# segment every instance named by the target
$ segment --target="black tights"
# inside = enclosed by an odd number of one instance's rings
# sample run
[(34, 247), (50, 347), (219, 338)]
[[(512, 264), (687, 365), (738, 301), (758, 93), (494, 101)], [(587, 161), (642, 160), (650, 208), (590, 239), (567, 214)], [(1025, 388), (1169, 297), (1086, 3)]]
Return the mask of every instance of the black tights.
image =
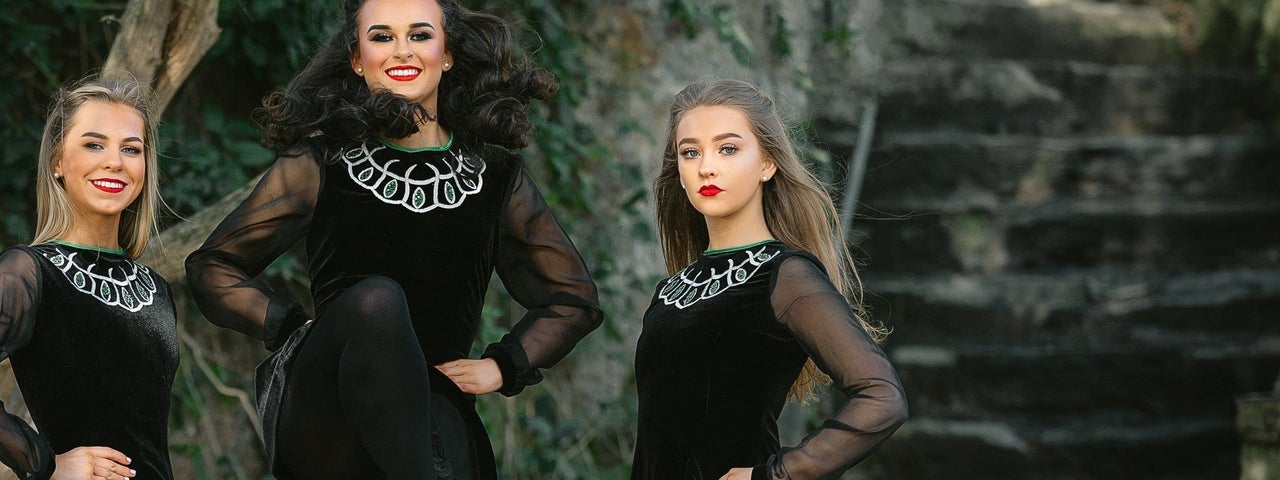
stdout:
[[(405, 294), (396, 282), (382, 276), (364, 279), (340, 294), (314, 323), (291, 368), (281, 409), (277, 444), (279, 471), (296, 479), (383, 478), (390, 480), (438, 479), (431, 421), (432, 397), (427, 364), (412, 325)], [(436, 402), (449, 403), (437, 394)]]

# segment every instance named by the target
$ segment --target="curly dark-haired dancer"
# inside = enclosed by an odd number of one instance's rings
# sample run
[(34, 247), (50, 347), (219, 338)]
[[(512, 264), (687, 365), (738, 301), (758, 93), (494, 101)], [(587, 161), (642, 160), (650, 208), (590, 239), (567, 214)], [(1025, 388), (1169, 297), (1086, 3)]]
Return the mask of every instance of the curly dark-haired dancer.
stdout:
[[(800, 162), (773, 101), (756, 87), (734, 79), (691, 84), (678, 94), (672, 107), (660, 173), (654, 184), (659, 230), (670, 278), (661, 281), (646, 313), (635, 357), (640, 423), (631, 479), (830, 479), (868, 456), (906, 420), (907, 407), (899, 379), (876, 340), (885, 332), (866, 323), (848, 300), (860, 298), (858, 281), (840, 237), (835, 208), (820, 183)], [(816, 385), (832, 379), (848, 400), (795, 448), (779, 448), (777, 419), (788, 396), (804, 399)]]
[[(508, 26), (499, 17), (467, 10), (451, 0), (345, 0), (343, 24), (288, 87), (265, 98), (259, 122), (266, 131), (264, 143), (280, 155), (251, 194), (186, 261), (190, 285), (204, 314), (213, 322), (264, 340), (275, 352), (258, 370), (259, 403), (274, 473), (280, 479), (378, 478), (397, 479), (490, 479), (498, 476), (489, 440), (475, 409), (475, 396), (496, 391), (511, 396), (542, 379), (540, 369), (554, 365), (603, 320), (594, 285), (583, 262), (512, 149), (524, 147), (531, 127), (526, 109), (531, 100), (548, 98), (558, 87), (553, 77), (514, 50)], [(509, 334), (487, 348), (480, 359), (467, 359), (479, 325), (485, 291), (495, 269), (511, 296), (529, 310)], [(255, 277), (299, 239), (304, 239), (316, 313), (313, 322), (298, 302)]]

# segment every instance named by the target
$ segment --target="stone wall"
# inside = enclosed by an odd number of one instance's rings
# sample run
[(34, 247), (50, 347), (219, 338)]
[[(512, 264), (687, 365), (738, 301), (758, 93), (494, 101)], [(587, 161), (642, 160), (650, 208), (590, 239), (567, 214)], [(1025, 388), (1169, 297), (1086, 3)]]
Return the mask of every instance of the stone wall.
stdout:
[[(679, 87), (708, 75), (743, 78), (765, 86), (792, 110), (793, 120), (812, 125), (824, 172), (838, 185), (853, 151), (864, 105), (878, 104), (874, 142), (853, 236), (874, 317), (895, 329), (887, 347), (907, 386), (913, 417), (877, 456), (848, 476), (855, 478), (1228, 478), (1239, 475), (1239, 441), (1232, 426), (1234, 396), (1268, 389), (1280, 370), (1280, 338), (1272, 324), (1280, 298), (1280, 201), (1274, 187), (1280, 171), (1273, 94), (1253, 68), (1188, 67), (1179, 26), (1155, 5), (1077, 0), (863, 0), (857, 1), (733, 2), (733, 17), (755, 43), (744, 64), (711, 22), (696, 24), (691, 38), (671, 19), (670, 2), (610, 1), (585, 25), (599, 41), (589, 60), (608, 89), (578, 113), (603, 125), (627, 122), (649, 130), (604, 137), (622, 159), (639, 167), (640, 176), (608, 179), (620, 185), (649, 184), (656, 170), (666, 106)], [(636, 290), (612, 312), (633, 343), (651, 284), (663, 274), (656, 241), (636, 239), (627, 229), (601, 229), (578, 241), (617, 244)], [(792, 443), (831, 402), (787, 412)], [(767, 48), (776, 13), (793, 32), (787, 56)], [(822, 40), (821, 31), (853, 31), (849, 42)]]

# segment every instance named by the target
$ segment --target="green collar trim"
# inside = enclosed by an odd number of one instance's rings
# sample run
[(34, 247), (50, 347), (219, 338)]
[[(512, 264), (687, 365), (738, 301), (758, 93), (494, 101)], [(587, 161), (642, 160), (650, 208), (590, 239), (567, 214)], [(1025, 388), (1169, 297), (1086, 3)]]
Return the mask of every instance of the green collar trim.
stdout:
[(75, 248), (119, 255), (125, 255), (124, 249), (110, 249), (106, 248), (83, 245), (58, 239), (54, 239), (49, 242)]
[(455, 136), (450, 132), (448, 141), (444, 145), (415, 148), (404, 147), (395, 144), (379, 134), (377, 138), (382, 144), (394, 150), (409, 153), (413, 153), (431, 151), (445, 151), (451, 148)]
[(703, 255), (710, 255), (730, 252), (743, 250), (751, 248), (773, 242), (778, 241), (773, 238), (745, 245), (725, 248), (709, 250), (704, 251)]

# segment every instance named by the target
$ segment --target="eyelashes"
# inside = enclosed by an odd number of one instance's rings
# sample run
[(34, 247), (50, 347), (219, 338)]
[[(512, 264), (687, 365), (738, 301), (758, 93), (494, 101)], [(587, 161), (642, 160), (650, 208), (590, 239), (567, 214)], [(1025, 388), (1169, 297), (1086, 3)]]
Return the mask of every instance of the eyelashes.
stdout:
[[(738, 146), (730, 144), (719, 146), (718, 153), (725, 156), (733, 156), (741, 150)], [(682, 158), (698, 158), (701, 154), (697, 149), (691, 148), (687, 148), (679, 151), (679, 156)]]

